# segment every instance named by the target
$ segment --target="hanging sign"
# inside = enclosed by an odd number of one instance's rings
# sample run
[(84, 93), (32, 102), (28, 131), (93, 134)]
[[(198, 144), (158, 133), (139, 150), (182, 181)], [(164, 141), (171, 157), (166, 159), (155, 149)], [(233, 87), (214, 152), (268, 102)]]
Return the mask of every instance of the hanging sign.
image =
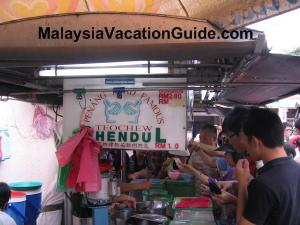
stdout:
[(185, 150), (186, 132), (186, 92), (182, 90), (163, 90), (159, 91), (126, 91), (120, 94), (106, 92), (92, 93), (86, 93), (86, 108), (83, 112), (81, 122), (94, 128), (96, 140), (100, 142), (104, 148), (123, 149), (150, 150)]
[(134, 85), (135, 83), (135, 78), (106, 78), (105, 80), (105, 84), (108, 85), (127, 85), (129, 84)]

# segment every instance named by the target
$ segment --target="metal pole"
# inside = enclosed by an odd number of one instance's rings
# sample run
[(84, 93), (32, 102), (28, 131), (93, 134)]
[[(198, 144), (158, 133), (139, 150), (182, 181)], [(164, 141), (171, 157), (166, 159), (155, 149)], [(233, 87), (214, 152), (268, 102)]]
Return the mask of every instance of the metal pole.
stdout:
[(121, 182), (126, 182), (126, 165), (125, 167), (126, 163), (126, 150), (121, 150), (121, 167), (122, 165), (121, 169), (122, 167), (121, 172)]
[[(125, 91), (149, 91), (168, 90), (221, 90), (232, 89), (235, 87), (204, 87), (206, 86), (201, 87), (197, 87), (179, 86), (173, 86), (171, 87), (152, 87), (132, 88), (125, 88)], [(53, 91), (44, 91), (38, 92), (40, 91), (32, 92), (22, 92), (8, 93), (8, 96), (16, 96), (32, 94), (38, 95), (53, 94), (73, 93), (73, 90), (57, 90)], [(107, 88), (105, 89), (85, 89), (86, 93), (89, 92), (112, 92), (113, 90), (113, 88)]]

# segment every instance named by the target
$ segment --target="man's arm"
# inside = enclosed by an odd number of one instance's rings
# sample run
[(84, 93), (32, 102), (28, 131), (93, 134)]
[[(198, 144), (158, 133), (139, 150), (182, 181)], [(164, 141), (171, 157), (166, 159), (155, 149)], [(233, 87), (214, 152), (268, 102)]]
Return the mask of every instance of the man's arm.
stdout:
[(143, 169), (139, 171), (129, 175), (128, 178), (133, 180), (143, 177), (148, 177), (150, 173), (148, 169), (149, 168), (144, 168), (146, 169)]
[(241, 159), (243, 160), (239, 160), (236, 166), (236, 174), (238, 181), (238, 190), (237, 209), (236, 217), (237, 219), (237, 224), (240, 224), (241, 220), (242, 222), (244, 220), (242, 219), (244, 214), (246, 202), (247, 200), (247, 187), (250, 176), (249, 162), (245, 159)]
[(215, 158), (210, 156), (202, 150), (199, 150), (197, 154), (199, 154), (204, 162), (209, 166), (212, 167), (216, 167), (216, 160)]
[(216, 194), (212, 195), (212, 199), (221, 204), (230, 204), (236, 206), (237, 204), (237, 197), (231, 194), (230, 193), (223, 190), (222, 189), (222, 193), (219, 195)]
[(183, 163), (181, 171), (182, 170), (189, 173), (193, 175), (198, 179), (202, 182), (201, 183), (208, 185), (208, 178), (210, 178), (192, 166), (193, 165), (184, 164)]
[(150, 189), (152, 185), (152, 181), (151, 180), (147, 180), (141, 183), (120, 183), (120, 185), (121, 193), (125, 193), (137, 190), (145, 190)]
[[(196, 152), (200, 150), (201, 149), (203, 150), (210, 155), (212, 154), (214, 155), (216, 148), (216, 146), (210, 145), (205, 144), (201, 143), (191, 140), (192, 141), (189, 141), (188, 147), (191, 151), (195, 151)], [(223, 156), (225, 155), (221, 153)]]
[(242, 219), (244, 212), (247, 199), (247, 181), (243, 181), (239, 182), (238, 192), (237, 209), (237, 216), (236, 214), (238, 224), (241, 224), (238, 222), (242, 221)]
[(223, 151), (216, 151), (216, 147), (211, 145), (207, 145), (202, 143), (199, 143), (199, 148), (201, 148), (204, 152), (210, 156), (217, 157), (223, 157), (225, 156), (225, 152)]

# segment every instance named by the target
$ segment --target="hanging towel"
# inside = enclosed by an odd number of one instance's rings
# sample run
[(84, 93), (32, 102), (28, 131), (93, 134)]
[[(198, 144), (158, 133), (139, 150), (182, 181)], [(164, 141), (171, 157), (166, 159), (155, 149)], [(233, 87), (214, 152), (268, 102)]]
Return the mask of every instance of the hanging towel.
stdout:
[(101, 146), (97, 141), (93, 139), (93, 129), (82, 125), (80, 127), (80, 131), (67, 140), (65, 143), (63, 143), (56, 153), (58, 161), (60, 167), (64, 167), (66, 165), (71, 161), (71, 167), (67, 178), (66, 185), (68, 188), (72, 188), (78, 192), (98, 192), (101, 188), (101, 180), (99, 171), (98, 166), (98, 156)]
[[(67, 180), (71, 166), (71, 163), (68, 163), (67, 165), (61, 168), (60, 167), (58, 168), (57, 185), (57, 190), (61, 192), (65, 192), (72, 191), (72, 189), (68, 189), (66, 185)], [(76, 133), (80, 132), (80, 127), (77, 128), (73, 130), (71, 135), (75, 135)], [(57, 147), (57, 150), (62, 144), (61, 142)]]
[(1, 155), (0, 160), (2, 161), (10, 158), (10, 137), (9, 130), (7, 129), (2, 129), (4, 130), (0, 130), (0, 139), (1, 137), (0, 145), (0, 149)]
[(2, 151), (2, 146), (1, 142), (2, 140), (2, 136), (0, 136), (0, 159), (1, 161), (3, 156)]

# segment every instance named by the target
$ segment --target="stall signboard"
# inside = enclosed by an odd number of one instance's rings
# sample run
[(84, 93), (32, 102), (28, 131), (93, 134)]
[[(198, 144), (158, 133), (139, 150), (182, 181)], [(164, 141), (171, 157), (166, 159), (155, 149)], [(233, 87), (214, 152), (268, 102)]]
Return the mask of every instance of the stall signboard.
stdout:
[(182, 90), (161, 90), (159, 91), (126, 91), (118, 95), (112, 92), (104, 92), (86, 93), (86, 107), (82, 114), (82, 123), (94, 128), (95, 139), (100, 142), (104, 148), (121, 149), (152, 150), (185, 150), (186, 140), (186, 91)]

